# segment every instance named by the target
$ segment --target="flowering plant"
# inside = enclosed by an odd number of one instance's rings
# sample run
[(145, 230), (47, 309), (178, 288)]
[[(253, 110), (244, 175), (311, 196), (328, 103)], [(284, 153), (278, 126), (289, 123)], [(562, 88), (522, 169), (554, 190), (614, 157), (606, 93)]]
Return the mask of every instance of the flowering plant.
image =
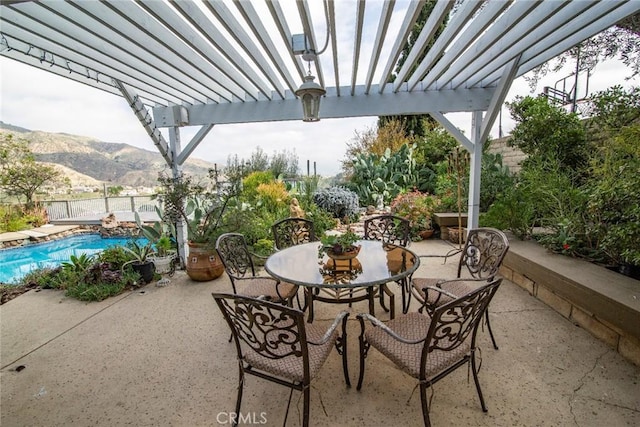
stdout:
[(432, 216), (435, 211), (440, 205), (441, 201), (437, 196), (415, 190), (414, 191), (403, 193), (395, 197), (391, 204), (391, 212), (396, 215), (407, 219), (410, 223), (410, 233), (412, 238), (417, 236), (421, 231), (432, 230)]

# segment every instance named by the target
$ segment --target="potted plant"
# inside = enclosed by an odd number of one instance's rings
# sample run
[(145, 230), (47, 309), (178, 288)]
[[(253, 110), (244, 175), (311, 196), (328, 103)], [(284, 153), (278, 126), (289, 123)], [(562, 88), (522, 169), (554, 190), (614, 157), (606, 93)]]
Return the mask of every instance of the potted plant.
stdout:
[(437, 196), (415, 190), (413, 191), (400, 194), (391, 202), (391, 212), (396, 215), (407, 219), (410, 224), (410, 237), (413, 241), (431, 237), (433, 230), (432, 215), (441, 203), (441, 201)]
[(162, 235), (157, 239), (153, 245), (156, 254), (151, 259), (155, 266), (156, 273), (161, 274), (171, 273), (173, 269), (173, 263), (176, 257), (176, 251), (175, 251), (172, 239), (166, 235)]
[(135, 219), (141, 233), (152, 245), (155, 251), (155, 255), (149, 258), (154, 263), (156, 273), (163, 274), (171, 272), (173, 268), (173, 263), (177, 254), (174, 243), (176, 234), (175, 229), (175, 225), (162, 220), (164, 213), (161, 207), (156, 206), (156, 212), (161, 221), (150, 224), (143, 224), (138, 213), (135, 213)]
[(154, 252), (151, 241), (141, 245), (137, 240), (132, 240), (125, 246), (123, 248), (132, 259), (124, 263), (122, 268), (130, 264), (133, 270), (139, 274), (145, 283), (148, 283), (152, 281), (155, 270), (154, 265), (150, 258), (155, 252)]
[(361, 246), (354, 244), (361, 238), (350, 229), (339, 235), (326, 235), (321, 238), (321, 251), (326, 253), (330, 258), (337, 259), (347, 259), (357, 257)]
[(209, 170), (209, 177), (214, 185), (205, 185), (193, 182), (192, 177), (183, 175), (176, 178), (160, 175), (159, 180), (164, 188), (163, 196), (165, 207), (165, 218), (172, 222), (183, 221), (186, 225), (189, 252), (186, 261), (186, 271), (190, 278), (197, 281), (208, 281), (220, 277), (224, 271), (224, 267), (215, 250), (215, 242), (218, 236), (227, 231), (224, 224), (223, 215), (229, 202), (235, 196), (229, 190), (225, 190), (220, 187), (217, 180), (217, 171)]

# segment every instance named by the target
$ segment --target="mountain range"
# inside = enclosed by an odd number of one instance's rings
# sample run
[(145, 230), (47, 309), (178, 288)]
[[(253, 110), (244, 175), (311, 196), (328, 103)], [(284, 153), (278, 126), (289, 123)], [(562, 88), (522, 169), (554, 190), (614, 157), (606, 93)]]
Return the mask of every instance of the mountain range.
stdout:
[[(0, 133), (12, 133), (15, 138), (20, 138), (29, 142), (29, 146), (37, 161), (58, 166), (70, 180), (73, 186), (119, 185), (136, 187), (140, 186), (153, 187), (157, 185), (158, 173), (162, 171), (169, 172), (168, 166), (159, 152), (141, 149), (125, 143), (104, 142), (94, 138), (63, 133), (53, 133), (31, 130), (0, 122)], [(183, 172), (196, 176), (205, 176), (210, 168), (214, 168), (214, 163), (198, 159), (190, 158), (184, 163)]]

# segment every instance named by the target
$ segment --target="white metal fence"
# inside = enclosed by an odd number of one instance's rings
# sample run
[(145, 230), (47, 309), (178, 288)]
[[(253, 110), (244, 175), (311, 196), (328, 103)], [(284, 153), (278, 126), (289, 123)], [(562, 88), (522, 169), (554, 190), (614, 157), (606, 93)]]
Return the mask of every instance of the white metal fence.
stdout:
[(43, 202), (46, 208), (49, 220), (57, 220), (62, 219), (77, 218), (85, 216), (122, 212), (155, 212), (155, 207), (158, 203), (157, 199), (152, 198), (152, 196), (127, 196), (125, 197), (115, 197), (84, 199), (80, 200), (48, 201)]

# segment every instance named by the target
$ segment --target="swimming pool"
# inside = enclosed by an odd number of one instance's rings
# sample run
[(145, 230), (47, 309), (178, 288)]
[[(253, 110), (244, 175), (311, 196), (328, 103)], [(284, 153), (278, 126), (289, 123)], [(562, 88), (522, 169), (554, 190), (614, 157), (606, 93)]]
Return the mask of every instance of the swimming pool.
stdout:
[(54, 267), (69, 260), (71, 255), (79, 255), (83, 253), (90, 255), (100, 252), (109, 246), (124, 245), (131, 238), (103, 238), (97, 234), (84, 234), (43, 243), (39, 243), (8, 249), (0, 250), (0, 283), (10, 284), (15, 283), (31, 271), (43, 267)]

